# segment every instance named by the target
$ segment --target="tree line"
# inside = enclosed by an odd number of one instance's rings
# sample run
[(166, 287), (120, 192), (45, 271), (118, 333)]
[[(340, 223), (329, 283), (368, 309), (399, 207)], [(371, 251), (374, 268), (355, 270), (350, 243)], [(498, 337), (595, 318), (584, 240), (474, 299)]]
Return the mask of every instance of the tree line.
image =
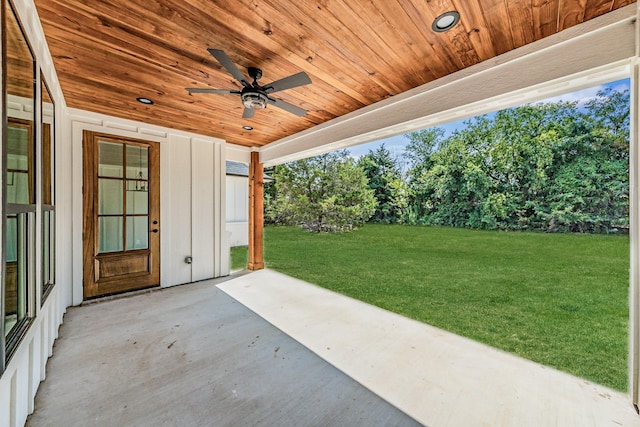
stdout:
[(502, 110), (490, 115), (478, 116), (464, 122), (464, 127), (448, 135), (439, 127), (407, 134), (408, 144), (404, 153), (394, 157), (384, 145), (355, 160), (344, 150), (277, 166), (272, 173), (275, 181), (266, 187), (265, 219), (268, 223), (297, 224), (314, 231), (347, 230), (364, 222), (422, 224), (487, 229), (606, 233), (628, 231), (629, 187), (629, 93), (606, 89), (582, 106), (575, 102), (538, 103)]

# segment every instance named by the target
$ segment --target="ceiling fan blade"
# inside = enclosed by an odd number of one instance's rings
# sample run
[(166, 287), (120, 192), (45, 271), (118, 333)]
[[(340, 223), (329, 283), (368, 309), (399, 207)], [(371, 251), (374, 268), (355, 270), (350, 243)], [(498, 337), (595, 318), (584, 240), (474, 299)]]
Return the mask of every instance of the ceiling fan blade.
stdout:
[(250, 119), (254, 117), (255, 111), (254, 109), (247, 108), (245, 107), (242, 118), (245, 119)]
[(224, 51), (216, 49), (207, 49), (212, 56), (237, 80), (245, 87), (251, 87), (250, 83), (246, 79), (245, 77), (227, 55)]
[(273, 98), (269, 98), (269, 103), (279, 108), (296, 115), (300, 117), (304, 116), (308, 112), (301, 108), (284, 101)]
[(188, 92), (192, 94), (195, 93), (216, 94), (238, 94), (242, 93), (240, 91), (223, 89), (198, 88), (185, 88)]
[(269, 93), (273, 93), (284, 90), (306, 85), (312, 83), (308, 75), (304, 72), (300, 72), (298, 73), (284, 78), (263, 86), (262, 89)]

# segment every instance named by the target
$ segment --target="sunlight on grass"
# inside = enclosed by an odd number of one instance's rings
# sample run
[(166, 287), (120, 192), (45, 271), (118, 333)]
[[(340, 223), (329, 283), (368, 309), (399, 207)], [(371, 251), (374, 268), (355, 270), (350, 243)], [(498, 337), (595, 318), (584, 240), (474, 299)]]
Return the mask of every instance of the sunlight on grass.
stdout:
[(237, 247), (232, 247), (230, 253), (231, 263), (231, 271), (235, 271), (245, 269), (247, 266), (247, 246), (239, 246)]
[[(482, 231), (451, 228), (369, 224), (355, 232), (340, 234), (314, 234), (292, 227), (266, 227), (265, 232), (265, 259), (267, 267), (415, 319), (476, 340), (619, 390), (627, 390), (627, 357), (629, 241), (627, 236), (615, 236)], [(232, 250), (232, 257), (246, 264), (246, 248)]]

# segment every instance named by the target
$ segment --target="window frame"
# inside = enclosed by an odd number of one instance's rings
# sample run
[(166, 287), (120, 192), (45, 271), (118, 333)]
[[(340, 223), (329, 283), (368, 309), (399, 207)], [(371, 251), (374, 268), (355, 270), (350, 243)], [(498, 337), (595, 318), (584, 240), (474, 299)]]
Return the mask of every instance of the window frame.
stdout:
[[(38, 170), (37, 137), (40, 127), (37, 123), (37, 116), (39, 96), (38, 87), (38, 66), (35, 54), (12, 0), (4, 0), (0, 8), (2, 43), (2, 154), (2, 214), (0, 254), (1, 263), (6, 263), (7, 215), (14, 215), (26, 214), (26, 264), (24, 274), (26, 274), (25, 306), (25, 317), (12, 326), (10, 333), (6, 335), (5, 324), (6, 267), (3, 267), (0, 277), (0, 316), (2, 320), (0, 324), (0, 375), (1, 375), (27, 333), (37, 313), (36, 303), (38, 286), (36, 276), (36, 240), (38, 216), (39, 178)], [(7, 203), (7, 190), (8, 130), (11, 120), (16, 124), (27, 121), (18, 118), (9, 120), (8, 113), (7, 55), (8, 35), (7, 25), (8, 19), (14, 19), (31, 57), (31, 87), (33, 107), (30, 116), (31, 123), (28, 135), (29, 153), (34, 155), (30, 165), (33, 169), (29, 174), (30, 195), (28, 204)]]

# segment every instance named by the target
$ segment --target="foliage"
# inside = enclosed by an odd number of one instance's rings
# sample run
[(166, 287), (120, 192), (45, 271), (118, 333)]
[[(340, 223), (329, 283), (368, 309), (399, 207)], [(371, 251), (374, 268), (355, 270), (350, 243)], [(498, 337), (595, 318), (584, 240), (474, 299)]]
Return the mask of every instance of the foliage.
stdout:
[(476, 340), (619, 390), (625, 390), (627, 382), (627, 353), (629, 236), (486, 231), (446, 227), (367, 224), (356, 232), (343, 234), (318, 234), (304, 233), (293, 227), (266, 227), (265, 232), (265, 262), (270, 268), (400, 314)]
[(246, 268), (248, 263), (248, 246), (237, 246), (230, 248), (230, 270), (233, 271), (242, 270)]
[(403, 212), (407, 205), (407, 191), (399, 169), (396, 162), (383, 143), (378, 149), (374, 150), (363, 156), (358, 160), (358, 164), (363, 170), (368, 180), (368, 187), (373, 190), (377, 203), (376, 211), (370, 219), (371, 222), (390, 223), (399, 222), (403, 217)]
[(269, 204), (266, 211), (267, 221), (276, 224), (299, 225), (308, 230), (317, 232), (324, 231), (348, 231), (368, 220), (375, 211), (376, 201), (373, 191), (368, 187), (366, 174), (348, 155), (348, 151), (338, 151), (306, 159), (300, 160), (277, 166), (274, 173), (275, 183), (275, 197)]
[(407, 176), (411, 199), (407, 211), (412, 214), (408, 222), (473, 228), (586, 232), (608, 232), (628, 228), (628, 164), (629, 92), (602, 91), (581, 110), (576, 103), (559, 102), (527, 105), (468, 120), (465, 128), (445, 138), (443, 131), (437, 128), (410, 134), (406, 156), (412, 166)]

